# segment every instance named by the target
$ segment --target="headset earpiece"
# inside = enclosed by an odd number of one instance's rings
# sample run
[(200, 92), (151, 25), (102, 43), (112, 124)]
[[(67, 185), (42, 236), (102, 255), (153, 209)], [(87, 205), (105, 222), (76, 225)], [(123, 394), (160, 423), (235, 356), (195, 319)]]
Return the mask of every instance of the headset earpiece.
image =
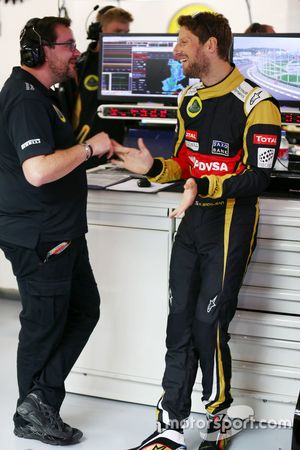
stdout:
[(45, 61), (45, 55), (42, 43), (42, 39), (41, 35), (35, 30), (36, 22), (32, 23), (30, 20), (31, 23), (27, 24), (22, 31), (20, 37), (20, 42), (21, 46), (20, 51), (21, 59), (21, 63), (29, 67), (36, 67), (42, 65)]
[[(87, 30), (87, 39), (95, 41), (98, 41), (99, 37), (99, 33), (101, 33), (102, 29), (101, 25), (99, 21), (95, 21), (97, 22), (92, 22), (89, 26)], [(109, 5), (107, 5), (100, 10), (98, 11), (97, 16), (98, 18), (105, 14), (107, 12), (112, 9), (115, 9), (115, 6)], [(93, 10), (97, 9), (96, 6)], [(91, 13), (90, 13), (88, 17), (89, 17)]]

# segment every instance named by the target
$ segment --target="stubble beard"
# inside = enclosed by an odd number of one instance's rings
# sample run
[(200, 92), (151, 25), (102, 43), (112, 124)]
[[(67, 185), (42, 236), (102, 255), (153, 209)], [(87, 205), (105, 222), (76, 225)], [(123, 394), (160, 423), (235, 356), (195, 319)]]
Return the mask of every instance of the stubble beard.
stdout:
[(202, 60), (200, 61), (194, 62), (189, 65), (184, 71), (184, 75), (191, 78), (199, 78), (201, 79), (206, 76), (209, 72), (210, 67), (209, 62), (207, 58), (202, 58)]
[(55, 83), (60, 83), (69, 80), (69, 79), (74, 78), (75, 74), (75, 70), (76, 69), (72, 70), (69, 65), (69, 62), (64, 65), (60, 64), (56, 62), (52, 62), (48, 64), (50, 69), (52, 72), (54, 80), (55, 78)]

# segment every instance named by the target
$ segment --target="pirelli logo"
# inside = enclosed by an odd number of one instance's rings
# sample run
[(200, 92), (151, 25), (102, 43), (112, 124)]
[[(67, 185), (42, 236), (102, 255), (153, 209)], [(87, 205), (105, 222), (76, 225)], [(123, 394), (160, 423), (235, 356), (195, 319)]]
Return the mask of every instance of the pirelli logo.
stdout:
[(274, 145), (274, 147), (277, 143), (277, 137), (276, 135), (258, 134), (254, 134), (254, 136), (253, 140), (254, 144), (265, 145)]
[(40, 144), (41, 142), (42, 141), (38, 138), (36, 139), (32, 139), (25, 142), (21, 145), (21, 148), (22, 150), (28, 147), (29, 146), (37, 144)]

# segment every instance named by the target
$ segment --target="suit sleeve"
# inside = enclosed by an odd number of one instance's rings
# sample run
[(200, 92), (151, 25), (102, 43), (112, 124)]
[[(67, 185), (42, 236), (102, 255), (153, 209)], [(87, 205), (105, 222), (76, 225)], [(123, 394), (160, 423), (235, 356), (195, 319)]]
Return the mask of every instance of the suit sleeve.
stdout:
[[(223, 176), (209, 175), (203, 177), (197, 181), (199, 188), (199, 193), (202, 197), (219, 198), (234, 198), (260, 195), (268, 186), (272, 169), (275, 163), (280, 143), (281, 135), (281, 118), (279, 109), (271, 100), (265, 100), (257, 104), (248, 117), (245, 128), (243, 138), (243, 164), (245, 168), (241, 173), (229, 174)], [(207, 188), (207, 192), (201, 194), (201, 186), (205, 180)]]
[(181, 91), (178, 98), (178, 103), (179, 105), (177, 114), (176, 140), (173, 157), (168, 159), (160, 158), (155, 158), (154, 163), (147, 175), (150, 181), (162, 183), (170, 181), (175, 181), (181, 179), (186, 179), (190, 177), (190, 167), (187, 156), (187, 149), (185, 143), (185, 128), (180, 112), (180, 104), (185, 92)]

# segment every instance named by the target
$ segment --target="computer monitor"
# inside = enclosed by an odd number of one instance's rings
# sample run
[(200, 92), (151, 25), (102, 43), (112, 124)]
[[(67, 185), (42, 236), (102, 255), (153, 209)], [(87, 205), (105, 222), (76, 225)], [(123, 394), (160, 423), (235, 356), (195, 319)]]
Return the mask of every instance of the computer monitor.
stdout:
[(176, 105), (178, 93), (186, 86), (200, 80), (189, 79), (184, 76), (181, 63), (173, 58), (173, 49), (177, 40), (177, 34), (100, 34), (99, 45), (99, 80), (98, 99), (101, 101), (117, 103), (129, 103), (148, 102), (161, 103), (165, 105)]
[(300, 34), (234, 34), (232, 52), (232, 60), (246, 78), (252, 80), (275, 97), (281, 105), (300, 107)]

